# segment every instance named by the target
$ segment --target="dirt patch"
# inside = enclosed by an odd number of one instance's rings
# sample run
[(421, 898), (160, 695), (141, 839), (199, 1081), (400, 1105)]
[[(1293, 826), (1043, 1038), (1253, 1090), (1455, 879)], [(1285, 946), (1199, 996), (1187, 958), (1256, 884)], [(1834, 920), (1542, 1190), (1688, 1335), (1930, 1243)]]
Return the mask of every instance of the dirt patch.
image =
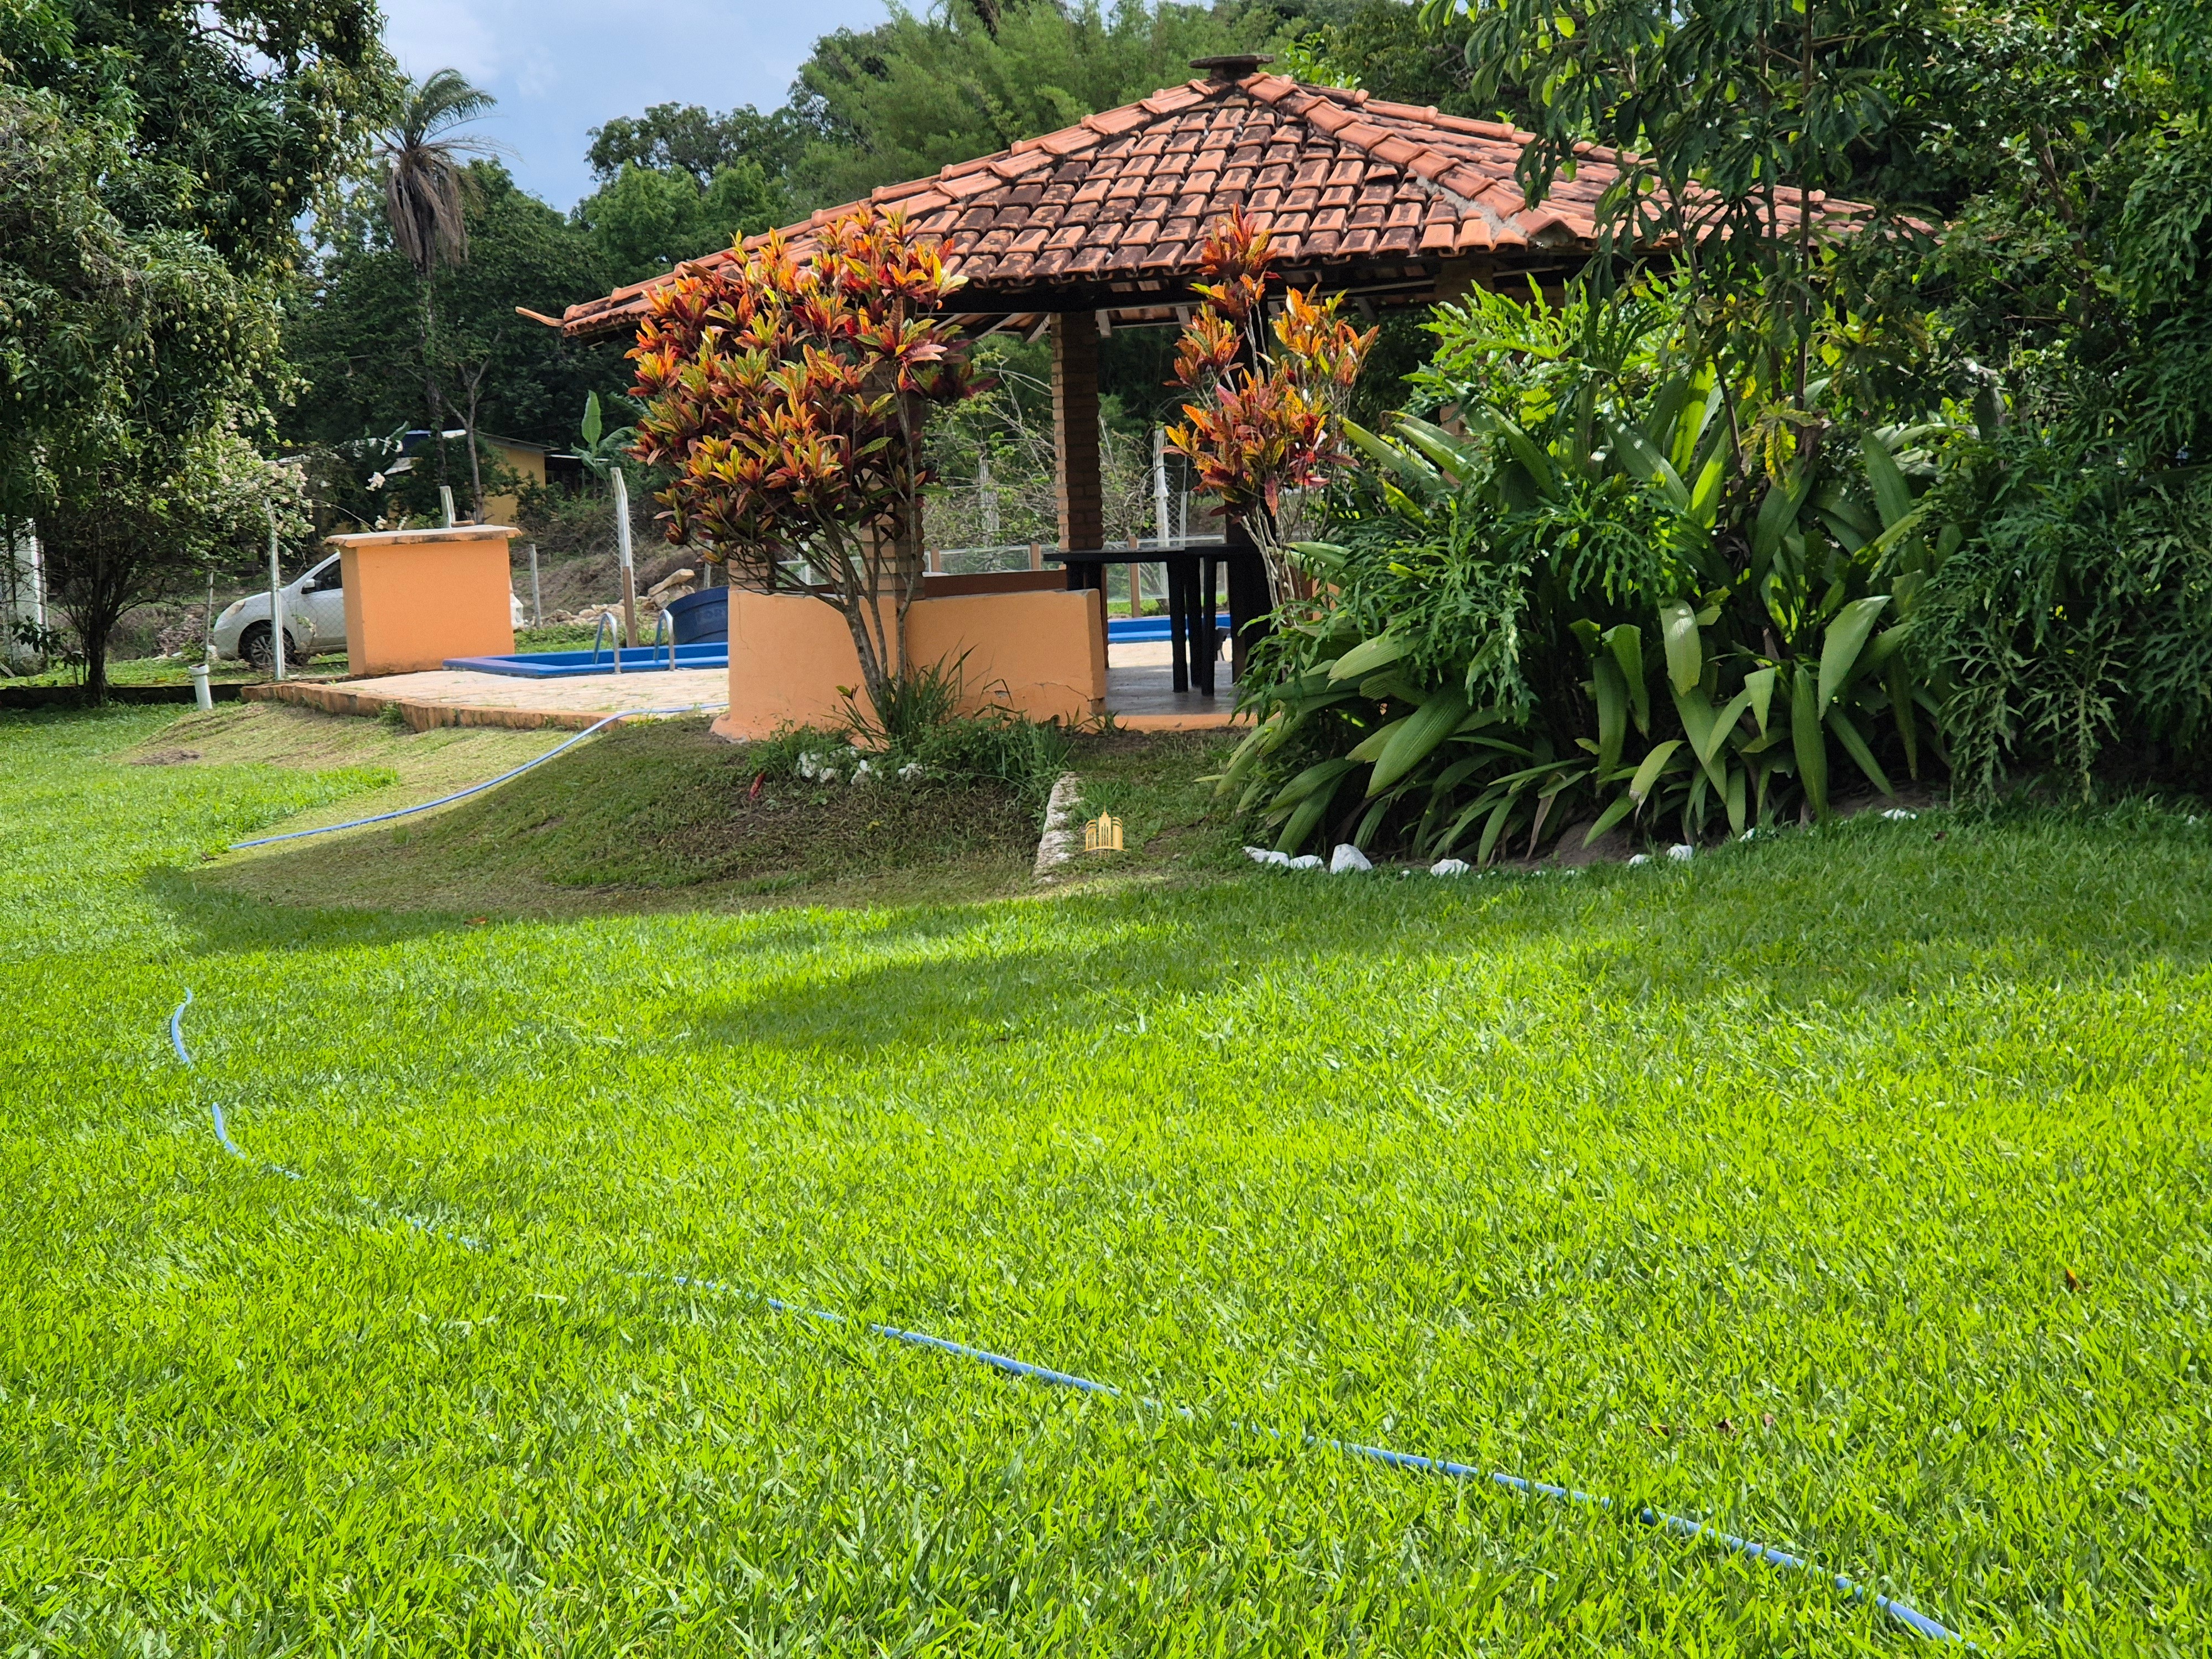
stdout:
[(202, 758), (201, 750), (172, 748), (155, 750), (133, 757), (128, 763), (141, 766), (168, 766), (198, 761)]

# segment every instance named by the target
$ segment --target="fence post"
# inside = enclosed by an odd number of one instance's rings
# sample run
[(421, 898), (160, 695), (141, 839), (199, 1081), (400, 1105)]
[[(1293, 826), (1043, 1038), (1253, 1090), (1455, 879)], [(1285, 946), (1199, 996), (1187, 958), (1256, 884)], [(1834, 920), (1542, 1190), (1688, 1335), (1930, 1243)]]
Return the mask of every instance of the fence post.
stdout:
[(528, 544), (531, 580), (532, 593), (532, 626), (542, 626), (543, 621), (538, 550), (533, 539)]

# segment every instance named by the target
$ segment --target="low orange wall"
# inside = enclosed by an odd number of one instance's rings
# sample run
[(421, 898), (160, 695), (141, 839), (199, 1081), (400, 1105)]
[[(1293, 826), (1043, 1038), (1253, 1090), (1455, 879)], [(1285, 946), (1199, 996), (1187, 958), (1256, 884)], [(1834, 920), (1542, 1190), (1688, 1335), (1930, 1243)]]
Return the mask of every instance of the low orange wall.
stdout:
[[(1035, 719), (1079, 722), (1103, 712), (1106, 686), (1101, 594), (1065, 591), (1001, 592), (917, 600), (907, 612), (905, 660), (912, 665), (951, 664), (967, 653), (961, 669), (969, 708), (1012, 707)], [(733, 588), (729, 594), (729, 709), (714, 726), (717, 734), (739, 742), (765, 738), (788, 726), (836, 726), (843, 717), (840, 686), (859, 685), (859, 659), (844, 616), (822, 601), (803, 594), (764, 594)]]
[(331, 536), (328, 543), (341, 550), (349, 673), (362, 676), (441, 668), (447, 658), (511, 653), (514, 649), (508, 544), (513, 531), (501, 526), (473, 526), (447, 528)]

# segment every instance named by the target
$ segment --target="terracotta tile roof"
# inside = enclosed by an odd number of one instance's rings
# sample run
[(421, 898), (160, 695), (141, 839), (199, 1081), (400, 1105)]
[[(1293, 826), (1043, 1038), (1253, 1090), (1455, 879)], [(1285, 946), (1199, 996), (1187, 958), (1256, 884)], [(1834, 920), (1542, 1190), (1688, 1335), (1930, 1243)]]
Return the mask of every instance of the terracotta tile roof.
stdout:
[[(1528, 133), (1258, 72), (1239, 80), (1195, 80), (989, 156), (945, 167), (934, 178), (876, 189), (875, 204), (902, 209), (915, 228), (943, 237), (951, 264), (969, 279), (963, 298), (981, 311), (1077, 307), (1086, 301), (1135, 312), (1184, 298), (1201, 241), (1221, 216), (1240, 205), (1273, 233), (1286, 270), (1323, 276), (1382, 265), (1416, 277), (1448, 258), (1516, 265), (1571, 264), (1594, 247), (1595, 204), (1619, 173), (1613, 151), (1586, 148), (1571, 180), (1560, 179), (1542, 204), (1528, 207), (1514, 173)], [(569, 333), (598, 333), (634, 321), (660, 276), (568, 308), (562, 324)], [(848, 209), (824, 210), (786, 231), (802, 253), (810, 231)], [(1826, 215), (1861, 210), (1815, 195), (1813, 203)], [(724, 249), (696, 262), (718, 264), (732, 256)]]

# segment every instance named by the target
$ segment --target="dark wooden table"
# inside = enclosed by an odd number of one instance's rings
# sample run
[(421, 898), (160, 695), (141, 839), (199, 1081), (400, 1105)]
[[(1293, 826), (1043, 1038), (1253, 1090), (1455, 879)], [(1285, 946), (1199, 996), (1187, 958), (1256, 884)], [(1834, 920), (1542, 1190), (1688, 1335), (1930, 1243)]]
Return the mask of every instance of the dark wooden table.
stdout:
[(1170, 549), (1114, 548), (1047, 551), (1042, 556), (1066, 566), (1069, 590), (1104, 589), (1107, 568), (1113, 565), (1161, 564), (1166, 568), (1173, 690), (1215, 696), (1214, 663), (1218, 647), (1217, 589), (1222, 574), (1227, 574), (1232, 673), (1241, 678), (1249, 629), (1268, 609), (1265, 569), (1257, 548), (1224, 541), (1188, 544)]

